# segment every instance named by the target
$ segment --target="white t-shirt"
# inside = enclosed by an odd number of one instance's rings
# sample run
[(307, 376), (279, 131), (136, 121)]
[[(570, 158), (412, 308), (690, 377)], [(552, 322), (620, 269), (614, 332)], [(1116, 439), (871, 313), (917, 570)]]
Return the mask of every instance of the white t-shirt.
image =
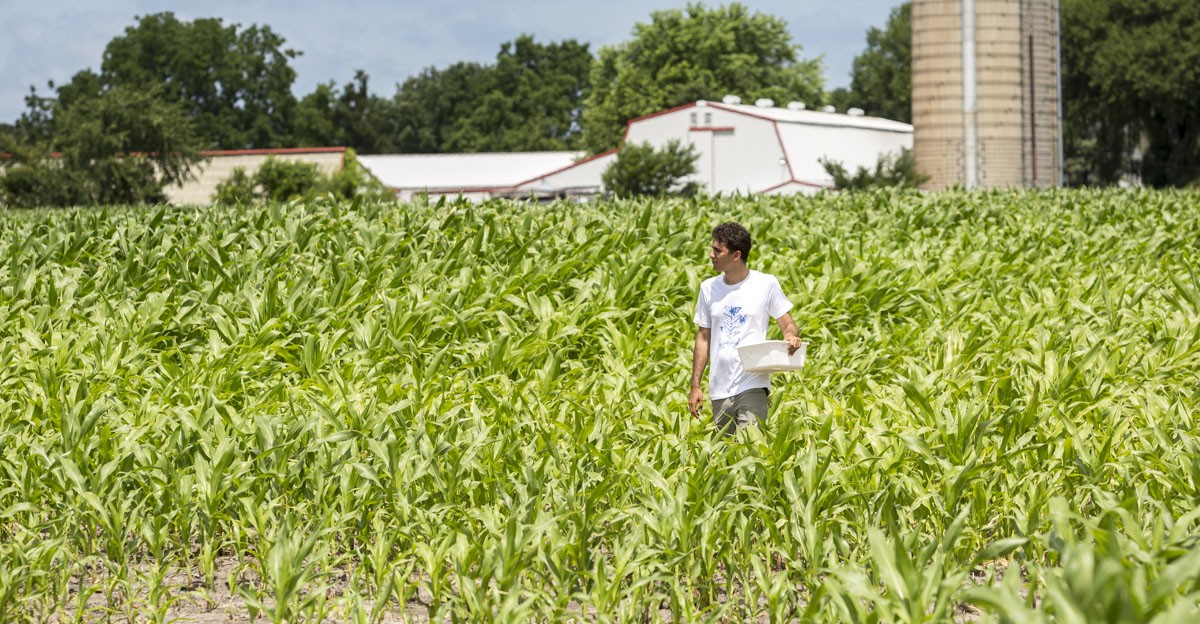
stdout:
[(745, 279), (733, 286), (725, 283), (723, 274), (705, 280), (701, 285), (694, 319), (699, 328), (711, 328), (709, 360), (709, 398), (714, 401), (730, 397), (750, 389), (770, 387), (770, 375), (766, 373), (747, 373), (742, 367), (737, 348), (739, 344), (751, 344), (765, 340), (770, 321), (789, 312), (793, 305), (785, 296), (775, 276), (751, 270)]

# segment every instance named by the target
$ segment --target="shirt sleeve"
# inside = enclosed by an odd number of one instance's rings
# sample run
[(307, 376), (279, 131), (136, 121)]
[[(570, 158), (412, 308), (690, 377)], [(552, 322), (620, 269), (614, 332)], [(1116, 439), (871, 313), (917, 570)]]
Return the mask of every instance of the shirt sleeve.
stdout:
[(702, 328), (711, 328), (710, 307), (705, 288), (701, 286), (698, 296), (696, 308), (694, 315), (694, 321), (696, 325)]
[(793, 306), (792, 302), (785, 296), (779, 283), (777, 278), (772, 276), (767, 299), (767, 306), (768, 312), (773, 319), (777, 319), (790, 311)]

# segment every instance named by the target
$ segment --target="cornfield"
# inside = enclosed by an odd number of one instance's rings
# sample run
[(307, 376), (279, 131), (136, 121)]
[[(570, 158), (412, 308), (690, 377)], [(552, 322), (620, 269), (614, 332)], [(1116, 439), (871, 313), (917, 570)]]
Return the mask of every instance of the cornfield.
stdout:
[[(1141, 190), (843, 195), (584, 204), (310, 202), (247, 208), (100, 208), (3, 214), (0, 229), (0, 621), (167, 621), (181, 617), (271, 621), (498, 621), (1191, 622), (1200, 617), (1200, 429), (1200, 278), (1197, 274), (1200, 196)], [(750, 266), (779, 276), (809, 350), (805, 370), (776, 376), (769, 425), (725, 439), (686, 409), (695, 301), (713, 224), (733, 218), (756, 236)]]

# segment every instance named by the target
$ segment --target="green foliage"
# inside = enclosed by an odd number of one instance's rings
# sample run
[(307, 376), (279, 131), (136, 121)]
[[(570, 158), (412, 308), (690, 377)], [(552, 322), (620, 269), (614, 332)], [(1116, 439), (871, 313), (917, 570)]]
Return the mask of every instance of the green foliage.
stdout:
[(686, 180), (696, 173), (697, 153), (693, 145), (684, 146), (677, 140), (670, 140), (661, 151), (646, 143), (639, 145), (625, 145), (618, 152), (613, 162), (602, 174), (602, 183), (607, 192), (619, 198), (628, 198), (644, 196), (663, 197), (670, 195), (692, 196), (700, 190), (698, 182)]
[(401, 153), (444, 153), (456, 123), (470, 114), (471, 110), (484, 98), (490, 85), (490, 69), (477, 63), (460, 62), (444, 69), (428, 68), (401, 84), (395, 97), (399, 126), (396, 143)]
[(15, 162), (10, 162), (0, 174), (0, 206), (15, 208), (26, 208), (42, 206), (51, 207), (58, 207), (80, 205), (84, 203), (84, 182), (77, 171), (64, 169), (61, 162), (56, 162), (47, 157), (43, 160)]
[(1200, 80), (1195, 69), (1200, 65), (1200, 4), (1185, 0), (1064, 0), (1061, 6), (1065, 166), (1069, 185), (1108, 185), (1132, 176), (1153, 187), (1184, 186), (1200, 177), (1200, 109), (1194, 104), (1200, 100)]
[(633, 118), (702, 99), (717, 100), (727, 94), (737, 94), (747, 101), (765, 97), (780, 102), (798, 100), (813, 104), (820, 103), (822, 95), (819, 61), (801, 61), (784, 22), (772, 16), (750, 12), (744, 5), (736, 4), (710, 9), (701, 4), (690, 4), (686, 11), (668, 10), (653, 12), (649, 24), (636, 24), (631, 41), (602, 49), (591, 73), (591, 91), (585, 102), (581, 120), (586, 150), (596, 154), (618, 145), (627, 122)]
[(235, 168), (230, 176), (218, 184), (213, 200), (217, 204), (236, 205), (246, 205), (258, 202), (280, 202), (296, 200), (311, 200), (321, 195), (328, 194), (337, 199), (347, 200), (357, 198), (374, 201), (381, 201), (394, 198), (394, 194), (372, 177), (358, 162), (354, 151), (348, 148), (341, 168), (331, 176), (326, 176), (316, 164), (270, 157), (251, 175), (242, 167)]
[(841, 190), (860, 191), (879, 188), (905, 188), (914, 189), (927, 182), (930, 177), (917, 171), (912, 151), (908, 149), (903, 149), (898, 153), (888, 153), (880, 156), (873, 169), (861, 166), (851, 175), (841, 162), (822, 157), (818, 161), (832, 178), (835, 189)]
[[(0, 621), (171, 620), (176, 604), (232, 601), (224, 618), (300, 621), (564, 621), (595, 613), (598, 621), (948, 622), (955, 621), (1188, 622), (1200, 611), (1198, 376), (1200, 372), (1200, 215), (1195, 192), (1138, 190), (916, 194), (881, 191), (796, 197), (598, 202), (589, 204), (302, 202), (184, 210), (156, 207), (29, 211), (0, 215), (0, 358)], [(685, 406), (696, 288), (712, 274), (704, 258), (712, 225), (733, 215), (755, 235), (756, 268), (779, 276), (810, 351), (805, 371), (776, 375), (768, 424), (727, 441)]]
[(228, 177), (218, 183), (213, 199), (214, 203), (229, 205), (246, 205), (260, 200), (263, 194), (258, 187), (254, 177), (247, 173), (245, 167), (236, 167)]
[[(0, 203), (17, 207), (132, 204), (165, 202), (163, 187), (185, 181), (199, 160), (196, 135), (190, 118), (180, 106), (163, 100), (155, 90), (143, 91), (122, 86), (103, 91), (96, 97), (79, 99), (67, 106), (56, 106), (56, 130), (51, 144), (45, 148), (19, 146), (17, 157), (4, 161), (9, 173), (0, 182)], [(60, 152), (57, 157), (49, 153), (50, 149)]]
[(314, 92), (304, 97), (297, 107), (294, 142), (302, 146), (345, 146), (367, 154), (396, 152), (396, 136), (399, 126), (395, 106), (391, 100), (370, 94), (368, 89), (369, 77), (363, 70), (357, 70), (353, 80), (345, 85), (340, 95), (335, 96), (333, 83), (318, 85)]
[(530, 35), (522, 35), (513, 41), (503, 43), (490, 72), (491, 88), (474, 106), (470, 106), (447, 137), (446, 151), (463, 152), (563, 150), (578, 148), (581, 132), (578, 121), (583, 102), (589, 90), (589, 74), (593, 60), (587, 45), (571, 40), (549, 44), (538, 44)]
[(186, 106), (207, 149), (235, 149), (283, 146), (291, 136), (296, 102), (291, 90), (296, 75), (289, 63), (298, 53), (284, 47), (284, 39), (266, 26), (224, 25), (220, 18), (202, 18), (188, 22), (179, 20), (170, 11), (139, 17), (137, 23), (106, 44), (99, 80), (106, 87), (127, 86), (134, 89), (160, 89), (163, 99)]
[(911, 123), (911, 90), (912, 39), (911, 2), (905, 2), (892, 10), (883, 31), (873, 26), (867, 31), (867, 48), (853, 60), (851, 87), (849, 91), (836, 94), (833, 100), (841, 111), (855, 106), (862, 109), (869, 115)]
[(398, 133), (396, 146), (399, 151), (411, 153), (563, 150), (577, 147), (580, 136), (578, 117), (588, 86), (592, 58), (587, 45), (568, 40), (559, 43), (539, 44), (531, 36), (524, 35), (502, 45), (494, 64), (459, 63), (444, 69), (429, 68), (401, 85), (395, 98)]
[(254, 181), (264, 200), (281, 202), (296, 199), (311, 198), (321, 189), (323, 175), (318, 166), (314, 163), (268, 157), (260, 166), (254, 176)]
[(327, 187), (328, 191), (336, 198), (347, 200), (357, 198), (373, 201), (389, 201), (395, 199), (395, 192), (386, 187), (358, 162), (355, 150), (348, 147), (344, 155), (342, 167), (336, 171), (329, 181)]

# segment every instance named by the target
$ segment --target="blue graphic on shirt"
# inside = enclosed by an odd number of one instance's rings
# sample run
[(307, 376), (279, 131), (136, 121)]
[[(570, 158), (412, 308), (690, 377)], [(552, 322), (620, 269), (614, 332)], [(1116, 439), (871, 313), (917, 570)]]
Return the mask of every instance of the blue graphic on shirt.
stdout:
[(726, 306), (722, 314), (722, 318), (720, 326), (720, 335), (719, 348), (723, 349), (731, 347), (735, 347), (739, 345), (743, 333), (743, 329), (747, 322), (747, 315), (741, 313), (742, 307)]

